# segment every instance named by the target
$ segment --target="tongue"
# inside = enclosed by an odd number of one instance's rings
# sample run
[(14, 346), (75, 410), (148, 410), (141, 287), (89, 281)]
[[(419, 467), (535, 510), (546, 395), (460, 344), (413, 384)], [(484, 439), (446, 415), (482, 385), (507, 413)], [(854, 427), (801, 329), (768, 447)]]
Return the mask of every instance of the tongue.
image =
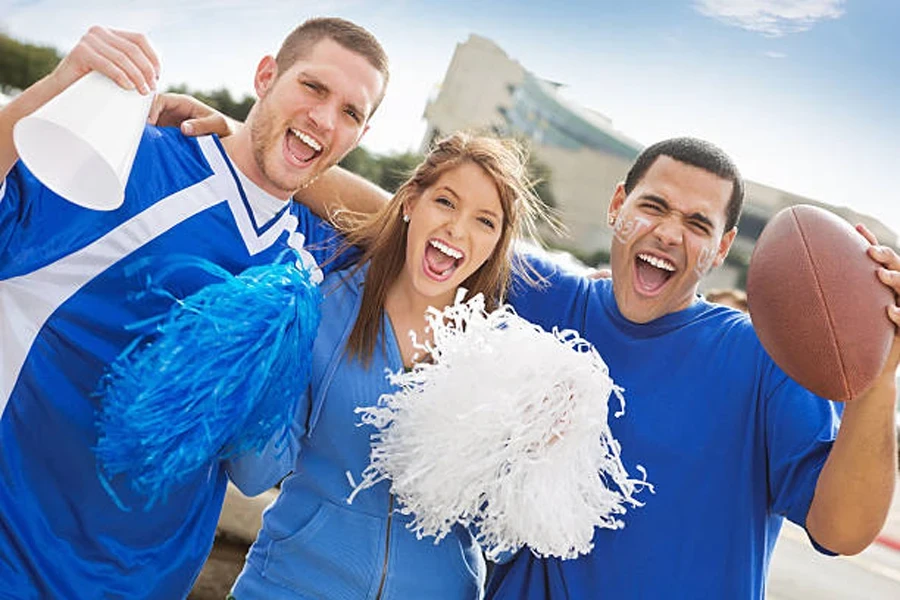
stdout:
[(432, 246), (429, 244), (426, 248), (425, 253), (425, 257), (430, 269), (437, 273), (442, 273), (455, 264), (455, 260)]
[(642, 260), (637, 259), (637, 278), (641, 286), (647, 291), (651, 292), (657, 290), (667, 281), (671, 274), (670, 272), (657, 268)]
[(305, 162), (311, 159), (315, 154), (315, 150), (303, 142), (289, 131), (287, 134), (287, 139), (288, 149), (291, 154), (300, 160)]

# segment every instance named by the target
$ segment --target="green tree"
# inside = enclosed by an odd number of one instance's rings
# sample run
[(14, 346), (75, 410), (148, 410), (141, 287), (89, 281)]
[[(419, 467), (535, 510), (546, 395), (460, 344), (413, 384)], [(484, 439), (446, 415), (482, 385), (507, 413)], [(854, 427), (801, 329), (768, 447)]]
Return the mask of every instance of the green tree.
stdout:
[(229, 91), (225, 87), (210, 91), (204, 91), (192, 90), (188, 88), (187, 83), (169, 87), (168, 92), (186, 94), (190, 95), (221, 112), (239, 121), (244, 121), (255, 101), (253, 97), (249, 95), (245, 95), (242, 99), (238, 100), (234, 99)]
[(364, 178), (373, 183), (378, 184), (381, 180), (381, 165), (377, 157), (362, 147), (357, 146), (340, 161), (340, 166)]
[(405, 152), (379, 156), (379, 160), (381, 165), (381, 174), (379, 184), (382, 188), (392, 193), (396, 191), (402, 183), (406, 181), (423, 159), (423, 155), (413, 152)]
[(14, 88), (22, 90), (28, 87), (52, 71), (63, 57), (52, 47), (34, 45), (18, 41), (0, 32), (0, 88)]
[(422, 155), (413, 152), (395, 153), (384, 155), (375, 154), (361, 147), (357, 147), (346, 156), (340, 163), (342, 167), (361, 176), (375, 184), (392, 193), (406, 180), (422, 159)]

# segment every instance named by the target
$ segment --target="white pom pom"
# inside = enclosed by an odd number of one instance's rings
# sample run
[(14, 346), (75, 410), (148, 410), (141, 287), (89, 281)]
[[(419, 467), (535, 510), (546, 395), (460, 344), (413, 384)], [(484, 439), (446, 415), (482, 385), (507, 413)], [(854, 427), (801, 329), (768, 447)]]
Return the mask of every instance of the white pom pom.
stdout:
[(372, 436), (370, 462), (352, 495), (388, 478), (403, 513), (415, 516), (410, 528), (420, 537), (432, 534), (439, 542), (456, 523), (474, 526), (476, 537), (491, 557), (527, 545), (538, 555), (571, 558), (590, 551), (595, 527), (618, 528), (625, 526), (619, 518), (628, 505), (641, 506), (633, 494), (648, 482), (629, 478), (620, 458), (620, 448), (608, 427), (608, 402), (613, 392), (621, 404), (617, 416), (624, 412), (624, 400), (597, 351), (574, 331), (548, 332), (518, 317), (508, 305), (486, 314), (481, 294), (464, 303), (460, 301), (442, 311), (431, 309), (427, 317), (434, 341), (418, 347), (430, 353), (433, 362), (419, 363), (411, 372), (388, 374), (398, 392), (380, 397), (377, 406), (357, 409), (363, 422), (379, 429)]

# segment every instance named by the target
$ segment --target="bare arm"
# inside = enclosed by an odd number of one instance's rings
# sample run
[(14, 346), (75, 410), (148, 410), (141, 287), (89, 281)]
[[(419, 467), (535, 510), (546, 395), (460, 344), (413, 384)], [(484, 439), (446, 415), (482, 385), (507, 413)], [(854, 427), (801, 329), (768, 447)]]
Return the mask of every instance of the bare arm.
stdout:
[[(855, 554), (866, 548), (875, 538), (883, 526), (891, 504), (898, 465), (895, 425), (897, 367), (900, 362), (900, 337), (897, 332), (886, 364), (871, 390), (859, 398), (845, 405), (839, 434), (819, 478), (806, 523), (808, 531), (816, 541), (829, 549), (842, 554)], [(863, 228), (858, 227), (873, 245), (869, 250), (870, 256), (885, 268), (879, 269), (879, 279), (896, 293), (900, 293), (900, 257), (889, 248), (878, 246), (874, 236)], [(889, 319), (900, 327), (900, 307), (892, 305), (886, 308)]]
[(392, 196), (381, 188), (362, 177), (340, 167), (336, 166), (327, 170), (314, 182), (294, 195), (295, 200), (307, 205), (320, 217), (326, 218), (338, 211), (343, 210), (365, 213), (376, 213)]
[(94, 70), (102, 73), (126, 89), (137, 89), (145, 94), (150, 93), (155, 87), (159, 71), (159, 61), (145, 37), (139, 34), (102, 28), (95, 25), (82, 37), (73, 49), (50, 74), (31, 86), (0, 111), (0, 173), (5, 178), (19, 157), (13, 143), (12, 129), (19, 120), (32, 113), (86, 74)]

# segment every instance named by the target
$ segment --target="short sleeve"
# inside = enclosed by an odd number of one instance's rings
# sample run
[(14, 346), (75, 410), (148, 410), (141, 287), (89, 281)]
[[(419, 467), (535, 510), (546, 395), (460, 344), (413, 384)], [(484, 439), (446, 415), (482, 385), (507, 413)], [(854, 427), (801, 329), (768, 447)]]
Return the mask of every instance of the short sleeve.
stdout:
[[(801, 387), (773, 365), (772, 381), (777, 381), (766, 399), (766, 428), (768, 461), (769, 501), (772, 512), (785, 516), (794, 523), (804, 528), (819, 476), (836, 437), (839, 424), (839, 417), (833, 403), (817, 396)], [(812, 541), (818, 550), (831, 553), (819, 545)]]
[(12, 245), (12, 241), (28, 213), (28, 207), (27, 200), (42, 188), (38, 181), (26, 171), (19, 160), (0, 185), (0, 279), (5, 279), (11, 276), (9, 271), (14, 259)]
[(325, 220), (317, 216), (305, 205), (298, 203), (298, 232), (304, 235), (305, 239), (304, 249), (313, 256), (325, 276), (332, 272), (340, 270), (357, 262), (361, 255), (360, 249), (353, 247), (345, 247), (344, 238)]
[(585, 325), (585, 314), (590, 281), (583, 276), (569, 272), (548, 258), (527, 253), (520, 253), (516, 259), (539, 278), (538, 284), (533, 284), (521, 275), (514, 276), (508, 300), (520, 316), (548, 330), (553, 328), (583, 330)]

